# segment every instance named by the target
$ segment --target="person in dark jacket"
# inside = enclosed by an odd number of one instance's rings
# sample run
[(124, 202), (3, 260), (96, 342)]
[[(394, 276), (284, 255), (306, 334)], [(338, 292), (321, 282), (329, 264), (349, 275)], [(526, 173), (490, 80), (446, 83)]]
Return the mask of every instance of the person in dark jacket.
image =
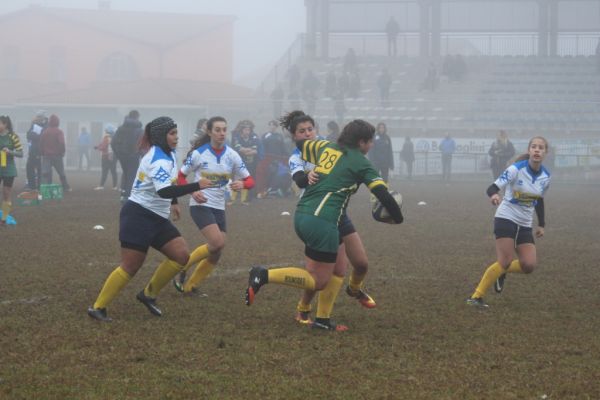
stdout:
[(71, 191), (69, 184), (68, 184), (64, 169), (65, 143), (64, 133), (59, 127), (60, 122), (59, 117), (53, 114), (49, 117), (48, 125), (42, 132), (40, 139), (40, 145), (42, 157), (42, 182), (46, 184), (52, 183), (52, 168), (54, 168), (58, 174), (62, 185), (65, 192)]
[(38, 111), (38, 112), (32, 121), (32, 123), (26, 135), (28, 146), (28, 156), (26, 164), (27, 185), (25, 189), (30, 190), (38, 190), (41, 181), (42, 173), (42, 168), (40, 142), (41, 133), (47, 125), (48, 121), (45, 111)]
[(387, 128), (385, 123), (380, 122), (377, 126), (372, 148), (367, 155), (386, 183), (388, 182), (389, 171), (394, 169), (393, 153), (391, 140), (387, 133)]
[(406, 137), (401, 152), (401, 156), (402, 160), (406, 163), (407, 173), (407, 177), (409, 180), (412, 179), (413, 165), (415, 158), (414, 149), (414, 145), (410, 137)]
[[(256, 168), (261, 157), (261, 145), (259, 137), (254, 131), (254, 122), (247, 120), (240, 122), (240, 135), (232, 137), (232, 143), (231, 147), (240, 155), (244, 163), (251, 175), (256, 176)], [(249, 204), (249, 189), (241, 189), (241, 203), (245, 205)], [(237, 196), (237, 192), (233, 192), (231, 198), (230, 205), (236, 202)]]
[(491, 146), (488, 152), (490, 159), (490, 166), (492, 171), (493, 179), (497, 179), (507, 166), (508, 162), (515, 154), (515, 150), (514, 145), (510, 141), (505, 131), (501, 130), (498, 135), (496, 141)]
[(140, 140), (143, 135), (143, 131), (142, 124), (139, 120), (140, 113), (136, 110), (132, 110), (125, 118), (123, 124), (119, 126), (111, 142), (111, 146), (114, 154), (119, 162), (122, 170), (121, 185), (121, 202), (126, 201), (129, 197), (138, 167), (140, 158), (139, 145)]
[(277, 166), (278, 162), (286, 162), (287, 154), (283, 135), (278, 130), (279, 125), (277, 121), (273, 120), (268, 123), (268, 131), (262, 135), (262, 143), (264, 152), (264, 156), (258, 163), (256, 170), (256, 183), (257, 197), (261, 198), (266, 197), (268, 190), (272, 185), (271, 182), (272, 178), (278, 176), (272, 172), (273, 162)]

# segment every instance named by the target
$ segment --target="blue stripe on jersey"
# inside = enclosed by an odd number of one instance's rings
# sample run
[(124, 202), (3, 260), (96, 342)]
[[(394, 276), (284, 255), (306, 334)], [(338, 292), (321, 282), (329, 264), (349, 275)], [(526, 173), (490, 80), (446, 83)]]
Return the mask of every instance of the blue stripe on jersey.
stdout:
[(173, 162), (175, 161), (171, 155), (167, 155), (159, 146), (154, 145), (153, 147), (155, 148), (153, 156), (151, 163), (153, 163), (158, 160), (163, 159), (168, 160)]
[(220, 155), (217, 154), (212, 147), (209, 142), (203, 145), (196, 149), (199, 153), (200, 154), (208, 150), (209, 151), (215, 156), (217, 163), (220, 163), (221, 158), (225, 153), (227, 149), (227, 145), (225, 144), (222, 151)]

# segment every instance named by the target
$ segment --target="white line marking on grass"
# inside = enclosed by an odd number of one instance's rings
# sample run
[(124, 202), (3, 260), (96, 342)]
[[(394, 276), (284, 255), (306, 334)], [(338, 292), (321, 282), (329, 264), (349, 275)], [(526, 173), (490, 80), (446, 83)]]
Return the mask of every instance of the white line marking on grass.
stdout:
[(51, 298), (51, 296), (39, 296), (41, 297), (25, 298), (21, 299), (5, 300), (0, 302), (0, 305), (21, 304), (35, 304), (47, 300)]

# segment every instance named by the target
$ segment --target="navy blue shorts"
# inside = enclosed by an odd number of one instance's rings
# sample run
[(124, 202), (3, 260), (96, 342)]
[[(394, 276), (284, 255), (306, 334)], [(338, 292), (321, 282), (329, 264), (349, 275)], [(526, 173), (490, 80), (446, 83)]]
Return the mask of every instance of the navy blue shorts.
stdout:
[(204, 206), (190, 206), (190, 213), (193, 220), (199, 229), (202, 229), (207, 226), (213, 224), (217, 224), (221, 232), (226, 232), (226, 224), (225, 211), (223, 210), (213, 208)]
[(494, 232), (496, 239), (501, 238), (512, 238), (516, 243), (518, 245), (526, 243), (530, 243), (535, 244), (532, 229), (531, 227), (526, 227), (520, 226), (514, 222), (510, 220), (502, 218), (494, 218)]
[(351, 234), (356, 232), (355, 227), (354, 227), (352, 222), (345, 212), (341, 217), (338, 225), (339, 239), (340, 245), (343, 241), (343, 237), (344, 237)]
[(15, 177), (13, 176), (10, 177), (6, 176), (0, 176), (0, 182), (4, 183), (3, 184), (3, 187), (10, 188), (14, 187), (13, 186)]
[(123, 206), (120, 213), (120, 222), (119, 239), (121, 243), (121, 247), (140, 251), (146, 253), (149, 247), (159, 250), (167, 243), (176, 238), (181, 236), (180, 233), (170, 220), (162, 217), (155, 213), (132, 201), (128, 200)]

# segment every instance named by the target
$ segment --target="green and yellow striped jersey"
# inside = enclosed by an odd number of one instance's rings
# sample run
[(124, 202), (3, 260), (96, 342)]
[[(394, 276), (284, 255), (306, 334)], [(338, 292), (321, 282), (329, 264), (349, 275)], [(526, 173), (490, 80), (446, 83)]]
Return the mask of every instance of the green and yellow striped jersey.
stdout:
[(347, 206), (351, 195), (355, 193), (362, 182), (371, 190), (378, 185), (387, 185), (370, 162), (357, 148), (343, 148), (336, 144), (325, 140), (305, 140), (296, 144), (301, 152), (301, 158), (308, 162), (316, 165), (315, 171), (319, 174), (319, 180), (316, 184), (308, 186), (297, 206), (297, 212), (314, 215), (329, 221), (337, 223)]

